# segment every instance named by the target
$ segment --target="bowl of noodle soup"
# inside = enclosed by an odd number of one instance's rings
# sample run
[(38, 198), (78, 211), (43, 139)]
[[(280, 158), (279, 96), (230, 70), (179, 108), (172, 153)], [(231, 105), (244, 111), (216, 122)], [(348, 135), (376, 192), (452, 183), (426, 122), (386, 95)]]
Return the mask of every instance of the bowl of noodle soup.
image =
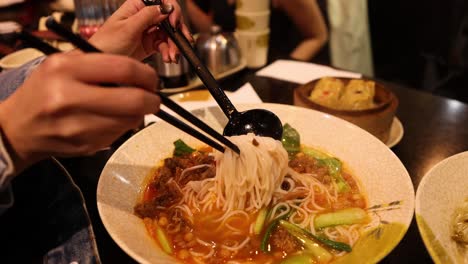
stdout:
[[(272, 111), (300, 135), (300, 144), (294, 150), (272, 139), (248, 135), (230, 138), (242, 149), (240, 157), (227, 150), (224, 154), (212, 150), (199, 141), (163, 122), (159, 122), (141, 131), (126, 142), (113, 154), (103, 170), (98, 184), (97, 199), (99, 213), (106, 229), (119, 246), (140, 263), (287, 263), (293, 261), (316, 263), (375, 263), (387, 255), (402, 239), (412, 219), (414, 207), (414, 189), (407, 171), (400, 161), (386, 145), (361, 128), (338, 118), (313, 110), (292, 106), (273, 104), (239, 105), (240, 110), (262, 108)], [(220, 132), (227, 120), (218, 108), (211, 107), (194, 111), (194, 113)], [(191, 149), (192, 153), (174, 154), (174, 142), (180, 140)]]

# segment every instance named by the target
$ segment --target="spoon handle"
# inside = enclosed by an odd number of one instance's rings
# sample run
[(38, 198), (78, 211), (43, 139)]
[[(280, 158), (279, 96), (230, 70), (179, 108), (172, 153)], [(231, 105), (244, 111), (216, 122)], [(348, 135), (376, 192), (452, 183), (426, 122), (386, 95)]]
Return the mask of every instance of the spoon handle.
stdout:
[[(191, 45), (187, 39), (182, 33), (179, 29), (176, 29), (171, 26), (169, 21), (170, 20), (166, 19), (160, 23), (160, 25), (166, 33), (176, 45), (185, 57), (197, 74), (202, 82), (207, 87), (211, 94), (218, 104), (223, 111), (226, 116), (230, 119), (238, 114), (238, 112), (232, 103), (208, 69), (195, 53)], [(142, 1), (147, 5), (156, 5), (160, 3), (160, 1)]]

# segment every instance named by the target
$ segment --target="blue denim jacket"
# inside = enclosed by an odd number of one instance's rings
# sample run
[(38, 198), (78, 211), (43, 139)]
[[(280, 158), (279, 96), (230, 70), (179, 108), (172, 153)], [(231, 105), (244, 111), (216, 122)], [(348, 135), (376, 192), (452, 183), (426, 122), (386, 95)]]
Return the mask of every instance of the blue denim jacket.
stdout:
[[(0, 242), (2, 250), (2, 260), (14, 263), (25, 263), (37, 258), (37, 256), (29, 256), (37, 253), (42, 254), (42, 263), (100, 263), (94, 234), (81, 191), (75, 184), (63, 166), (57, 160), (51, 159), (35, 165), (16, 177), (12, 182), (13, 191), (15, 195), (15, 204), (0, 217)], [(0, 101), (6, 100), (23, 83), (33, 69), (43, 61), (45, 57), (40, 57), (18, 68), (2, 72), (0, 76)], [(23, 223), (24, 219), (31, 219), (26, 224)], [(33, 252), (27, 247), (38, 249)], [(34, 225), (30, 229), (29, 225)]]
[(21, 67), (5, 71), (0, 74), (0, 101), (4, 100), (12, 94), (24, 81), (29, 75), (31, 71), (41, 63), (46, 57), (40, 57), (25, 64)]

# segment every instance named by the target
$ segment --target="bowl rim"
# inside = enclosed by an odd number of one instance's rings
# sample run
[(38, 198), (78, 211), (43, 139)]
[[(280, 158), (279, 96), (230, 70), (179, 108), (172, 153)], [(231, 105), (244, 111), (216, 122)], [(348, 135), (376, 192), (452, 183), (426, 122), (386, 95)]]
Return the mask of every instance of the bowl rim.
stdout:
[[(449, 164), (456, 163), (458, 159), (468, 160), (468, 151), (463, 151), (447, 157), (441, 160), (434, 165), (425, 173), (418, 186), (415, 197), (414, 213), (419, 234), (423, 241), (423, 243), (429, 254), (434, 263), (439, 264), (444, 263), (437, 251), (435, 246), (428, 233), (424, 228), (425, 223), (422, 214), (422, 209), (424, 201), (421, 197), (428, 187), (425, 187), (436, 177), (440, 177), (441, 173), (437, 174), (438, 171), (445, 167)], [(442, 245), (443, 248), (446, 249), (446, 245)], [(449, 258), (454, 255), (449, 254)]]
[(11, 53), (7, 55), (0, 59), (0, 67), (4, 69), (12, 69), (17, 68), (34, 59), (43, 56), (44, 54), (40, 51), (36, 49), (32, 48), (24, 48)]
[[(391, 109), (397, 109), (399, 102), (398, 97), (382, 83), (366, 77), (358, 78), (338, 77), (328, 76), (317, 79), (311, 81), (305, 84), (299, 86), (294, 89), (294, 92), (301, 101), (309, 107), (316, 110), (329, 113), (334, 115), (343, 116), (358, 116), (381, 112), (379, 111), (390, 108)], [(375, 107), (367, 109), (361, 110), (343, 110), (331, 108), (320, 104), (316, 103), (309, 99), (309, 95), (319, 81), (323, 78), (329, 78), (327, 77), (338, 79), (346, 82), (347, 83), (352, 80), (358, 80), (371, 81), (375, 83), (376, 90), (378, 89), (382, 92), (387, 96), (386, 100), (381, 103)]]
[[(100, 193), (103, 187), (102, 182), (103, 175), (106, 169), (109, 165), (109, 161), (115, 161), (119, 149), (132, 143), (132, 137), (121, 145), (121, 147), (114, 152), (104, 167), (101, 173), (96, 192), (97, 192), (97, 203), (98, 213), (105, 228), (114, 241), (121, 249), (138, 262), (143, 263), (150, 263), (149, 261), (139, 254), (124, 242), (120, 241), (121, 239), (118, 234), (111, 232), (108, 228), (109, 222), (108, 215), (103, 215), (105, 211), (110, 209), (103, 207), (102, 203), (99, 199)], [(411, 186), (411, 193), (409, 203), (409, 209), (410, 215), (401, 222), (404, 226), (403, 230), (397, 235), (394, 238), (392, 246), (382, 250), (379, 256), (373, 259), (373, 261), (379, 262), (397, 247), (407, 233), (414, 217), (415, 197), (415, 189), (408, 171), (405, 166), (395, 153), (388, 148), (386, 146), (383, 142), (372, 136), (370, 139), (380, 145), (385, 146), (386, 153), (396, 159), (400, 164), (406, 173), (401, 177), (406, 177)], [(358, 129), (366, 134), (371, 135), (369, 132), (345, 120), (313, 109), (310, 109), (293, 105), (289, 105), (270, 103), (257, 103), (255, 104), (243, 104), (238, 106), (257, 107), (265, 106), (268, 107), (284, 107), (303, 111), (314, 112), (327, 119), (332, 119), (351, 127), (354, 129)], [(148, 132), (147, 128), (140, 130), (134, 137), (139, 134)], [(213, 106), (209, 107), (205, 107), (199, 108), (200, 110), (205, 109), (213, 108)]]

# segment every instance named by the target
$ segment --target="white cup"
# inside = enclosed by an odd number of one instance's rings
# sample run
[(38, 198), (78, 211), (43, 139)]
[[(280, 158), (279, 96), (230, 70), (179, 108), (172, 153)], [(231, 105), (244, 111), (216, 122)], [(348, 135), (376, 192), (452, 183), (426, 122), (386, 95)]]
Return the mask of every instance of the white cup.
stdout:
[(267, 61), (268, 49), (269, 37), (270, 29), (259, 31), (243, 31), (239, 30), (235, 32), (236, 37), (243, 57), (246, 59), (246, 63), (248, 68), (259, 68), (266, 65)]
[(236, 3), (236, 8), (238, 11), (247, 12), (253, 12), (266, 11), (270, 9), (270, 0), (237, 0)]
[(264, 30), (269, 28), (270, 11), (254, 12), (247, 12), (235, 11), (236, 21), (236, 29), (238, 30), (249, 31), (259, 31)]

